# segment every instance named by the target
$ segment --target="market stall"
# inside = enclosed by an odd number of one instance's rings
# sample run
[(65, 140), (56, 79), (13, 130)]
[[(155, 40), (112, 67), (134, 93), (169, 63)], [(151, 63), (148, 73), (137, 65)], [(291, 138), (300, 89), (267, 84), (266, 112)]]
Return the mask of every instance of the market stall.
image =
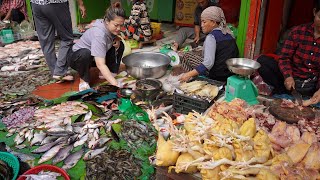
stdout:
[[(239, 86), (230, 85), (229, 78), (227, 83), (213, 81), (203, 77), (198, 77), (187, 82), (180, 83), (177, 76), (170, 75), (168, 68), (172, 59), (161, 53), (134, 53), (123, 59), (128, 71), (119, 73), (115, 78), (126, 88), (120, 88), (106, 84), (101, 84), (91, 89), (66, 95), (55, 100), (44, 100), (22, 101), (13, 105), (8, 102), (2, 102), (1, 106), (4, 116), (1, 120), (0, 138), (3, 143), (0, 145), (1, 151), (6, 151), (19, 158), (22, 172), (11, 171), (12, 177), (19, 174), (21, 179), (28, 176), (20, 175), (29, 168), (42, 164), (54, 165), (62, 170), (56, 174), (48, 169), (37, 171), (39, 176), (59, 176), (66, 172), (70, 179), (154, 179), (160, 175), (173, 178), (183, 177), (193, 179), (218, 179), (227, 178), (244, 179), (248, 178), (265, 179), (275, 179), (297, 177), (311, 179), (319, 177), (319, 140), (319, 111), (310, 107), (302, 107), (289, 100), (262, 99), (253, 94), (250, 98), (256, 98), (257, 102), (251, 105), (251, 100), (236, 94), (230, 100), (224, 101), (224, 93), (231, 93), (230, 87), (235, 92), (242, 88), (241, 84), (247, 85), (248, 80), (237, 82)], [(230, 64), (243, 74), (249, 69), (252, 74), (257, 64), (251, 67), (247, 64)], [(6, 162), (0, 158), (5, 163), (0, 165), (10, 171)], [(283, 116), (297, 122), (287, 121)], [(133, 61), (144, 62), (139, 65)], [(26, 169), (22, 164), (27, 165)]]

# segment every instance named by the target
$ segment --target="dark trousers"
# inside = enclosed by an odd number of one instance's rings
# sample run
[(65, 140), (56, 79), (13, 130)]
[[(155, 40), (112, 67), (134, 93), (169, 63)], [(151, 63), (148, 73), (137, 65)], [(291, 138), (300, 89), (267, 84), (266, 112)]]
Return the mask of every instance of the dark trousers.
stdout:
[[(23, 13), (18, 9), (12, 9), (11, 14), (10, 20), (16, 22), (20, 24), (24, 19), (25, 21), (25, 17)], [(0, 18), (3, 19), (7, 16), (5, 15)]]
[[(263, 55), (256, 60), (261, 64), (261, 66), (258, 70), (259, 73), (265, 83), (274, 87), (272, 94), (276, 94), (291, 94), (290, 93), (286, 88), (284, 85), (284, 78), (279, 68), (278, 63), (274, 58)], [(311, 80), (306, 83), (304, 83), (305, 79), (302, 79), (294, 77), (295, 83), (295, 89), (303, 95), (306, 96), (312, 96), (313, 94), (316, 90), (316, 85), (317, 79), (315, 78)]]
[[(72, 45), (73, 41), (73, 37), (71, 17), (69, 9), (69, 3), (54, 3), (46, 5), (39, 5), (31, 3), (33, 15), (34, 20), (40, 44), (46, 60), (52, 75), (62, 76), (66, 74), (67, 70), (67, 62), (66, 57), (69, 50)], [(60, 38), (60, 46), (58, 54), (58, 57), (56, 57), (55, 46), (55, 33), (56, 31)]]
[[(96, 64), (90, 50), (85, 48), (83, 48), (73, 52), (71, 49), (68, 54), (68, 63), (70, 67), (78, 72), (81, 79), (82, 79), (86, 82), (90, 82), (90, 68), (92, 67), (96, 67)], [(124, 44), (120, 41), (120, 46), (118, 50), (117, 50), (113, 47), (107, 51), (105, 61), (107, 66), (112, 73), (118, 73), (121, 60), (124, 50)]]
[(13, 9), (11, 12), (11, 20), (16, 22), (20, 24), (24, 19), (25, 21), (25, 17), (23, 13), (18, 9)]

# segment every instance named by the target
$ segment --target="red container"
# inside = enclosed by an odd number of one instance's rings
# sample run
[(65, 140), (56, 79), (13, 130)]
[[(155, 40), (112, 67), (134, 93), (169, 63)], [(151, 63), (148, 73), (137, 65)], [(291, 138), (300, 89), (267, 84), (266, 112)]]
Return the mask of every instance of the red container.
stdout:
[[(37, 174), (42, 171), (48, 171), (60, 173), (62, 177), (64, 177), (65, 180), (70, 180), (70, 179), (67, 173), (62, 169), (56, 166), (44, 164), (45, 165), (40, 165), (30, 169), (23, 174), (24, 175)], [(23, 176), (18, 176), (20, 177), (16, 180), (24, 180), (27, 178)]]

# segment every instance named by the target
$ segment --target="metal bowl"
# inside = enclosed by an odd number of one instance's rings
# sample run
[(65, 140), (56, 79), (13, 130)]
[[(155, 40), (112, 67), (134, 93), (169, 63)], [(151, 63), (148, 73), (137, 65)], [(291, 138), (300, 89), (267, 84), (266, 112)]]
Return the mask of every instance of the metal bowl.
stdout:
[[(156, 97), (158, 95), (162, 88), (162, 84), (161, 81), (155, 79), (151, 79), (149, 78), (147, 79), (142, 79), (137, 81), (136, 84), (136, 90), (135, 92), (144, 99), (152, 99)], [(139, 91), (139, 95), (138, 93)]]
[(137, 52), (124, 57), (122, 60), (123, 62), (126, 66), (126, 71), (132, 76), (139, 79), (150, 78), (159, 78), (166, 74), (168, 65), (170, 64), (171, 60), (169, 56), (161, 53), (149, 52)]
[(227, 65), (229, 70), (234, 73), (243, 76), (248, 76), (252, 74), (261, 66), (260, 63), (257, 62), (253, 60), (245, 58), (230, 58), (232, 59), (228, 59), (226, 62)]

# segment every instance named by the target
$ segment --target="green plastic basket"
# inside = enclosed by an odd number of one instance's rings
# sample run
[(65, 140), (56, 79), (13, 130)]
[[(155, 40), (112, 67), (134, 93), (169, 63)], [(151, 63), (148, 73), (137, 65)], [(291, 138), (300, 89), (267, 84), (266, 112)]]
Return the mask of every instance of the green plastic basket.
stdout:
[(13, 180), (15, 180), (17, 178), (19, 171), (19, 169), (20, 165), (18, 160), (15, 156), (10, 153), (6, 152), (0, 152), (0, 160), (1, 160), (7, 163), (13, 170), (14, 176), (13, 175)]

